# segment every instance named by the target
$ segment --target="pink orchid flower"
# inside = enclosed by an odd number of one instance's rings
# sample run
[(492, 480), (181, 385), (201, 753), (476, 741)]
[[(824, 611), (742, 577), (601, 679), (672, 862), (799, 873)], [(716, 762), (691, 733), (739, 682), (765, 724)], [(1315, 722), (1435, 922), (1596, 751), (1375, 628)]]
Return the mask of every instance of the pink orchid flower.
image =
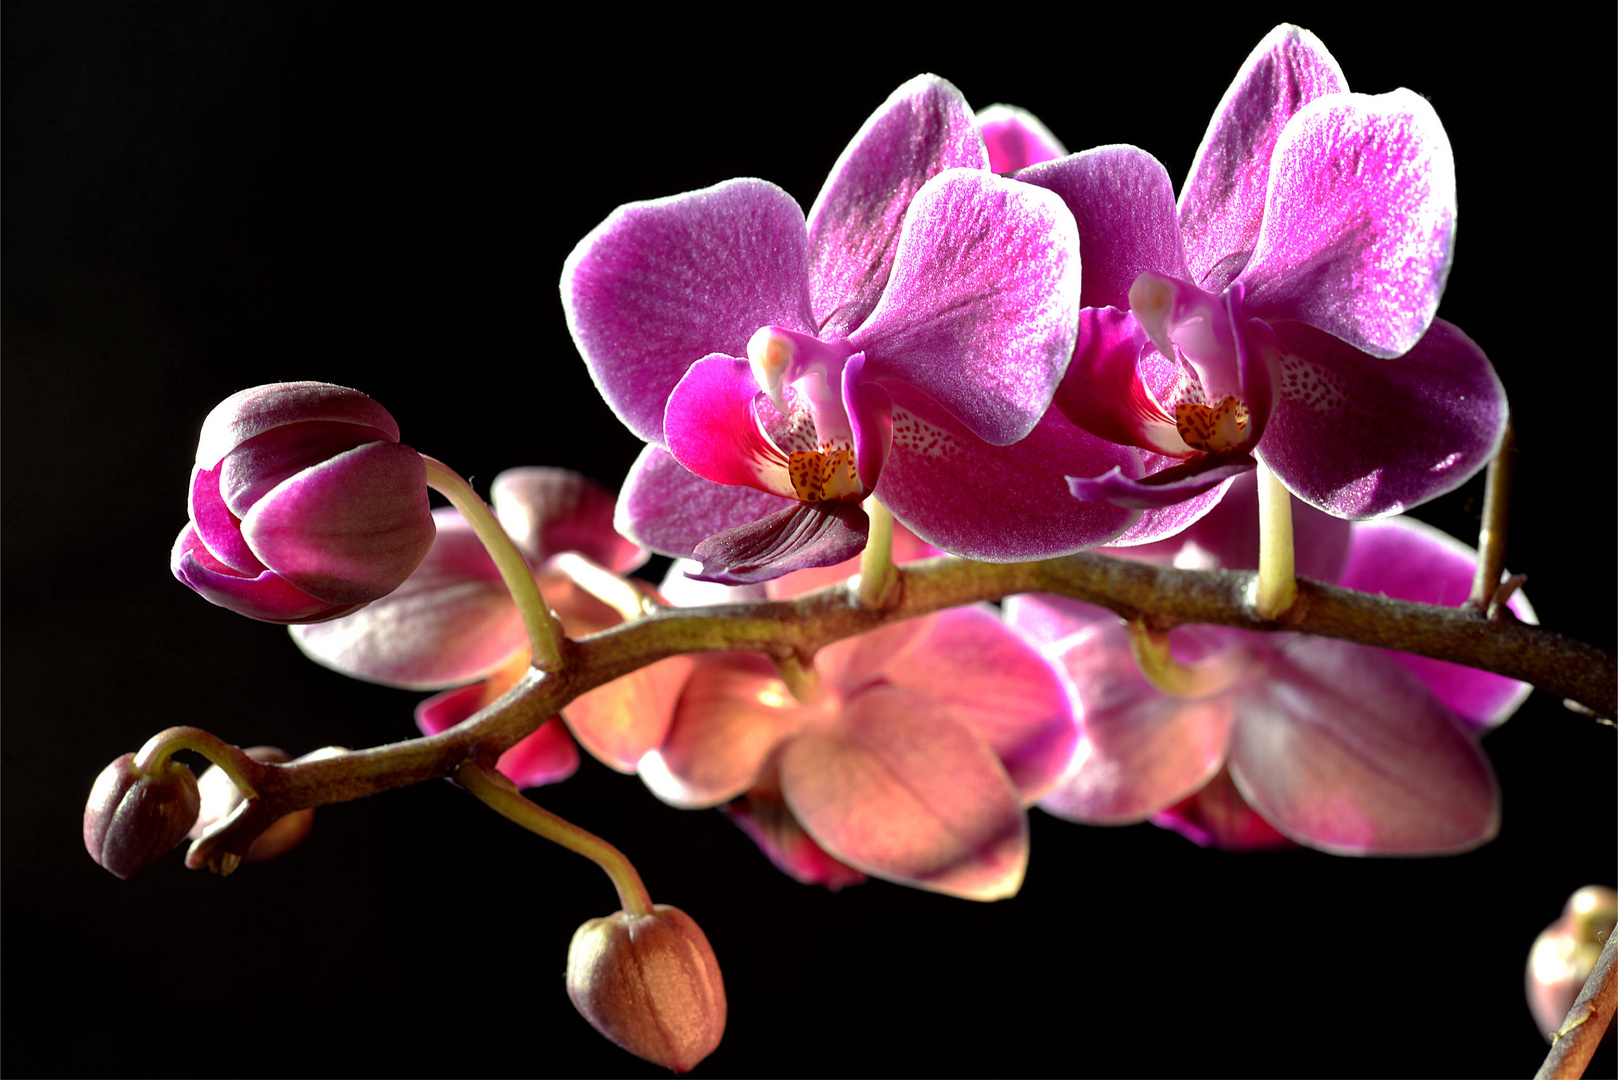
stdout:
[[(416, 723), (428, 735), (450, 728), (496, 700), (529, 670), (529, 646), (519, 613), (486, 550), (457, 510), (442, 508), (432, 512), (439, 528), (433, 547), (414, 574), (391, 595), (346, 618), (292, 629), (295, 642), (313, 660), (353, 677), (404, 689), (450, 689), (418, 705)], [(491, 501), (500, 522), (530, 564), (544, 600), (558, 614), (565, 632), (578, 638), (620, 623), (621, 616), (554, 568), (556, 556), (578, 552), (614, 574), (623, 574), (644, 562), (647, 553), (613, 531), (613, 496), (584, 477), (560, 469), (526, 468), (500, 473), (491, 486)], [(675, 696), (692, 663), (688, 658), (675, 656), (582, 695), (565, 708), (562, 718), (589, 752), (617, 770), (631, 773), (642, 754), (661, 743)], [(504, 753), (497, 767), (519, 787), (537, 786), (567, 778), (578, 766), (578, 753), (562, 724), (553, 719)]]
[(1454, 164), (1448, 139), (1430, 104), (1408, 89), (1372, 96), (1349, 93), (1339, 66), (1312, 33), (1285, 24), (1272, 31), (1247, 59), (1213, 117), (1177, 203), (1167, 173), (1155, 158), (1132, 145), (1102, 147), (1022, 170), (1017, 178), (1058, 192), (1077, 218), (1085, 258), (1079, 347), (1054, 402), (1073, 423), (1115, 442), (1144, 448), (1182, 463), (1142, 479), (1115, 472), (1072, 480), (1074, 495), (1138, 507), (1162, 506), (1208, 489), (1262, 460), (1297, 498), (1337, 516), (1358, 519), (1392, 514), (1453, 489), (1481, 468), (1498, 448), (1507, 416), (1503, 389), (1483, 351), (1455, 326), (1434, 317), (1450, 267), (1456, 216)]
[[(1027, 808), (1053, 785), (1077, 737), (1061, 683), (1048, 664), (1010, 632), (987, 607), (968, 607), (899, 623), (828, 646), (814, 658), (819, 695), (807, 702), (796, 700), (769, 661), (747, 653), (701, 657), (681, 694), (663, 744), (640, 761), (640, 776), (662, 800), (687, 809), (727, 805), (733, 817), (780, 867), (800, 880), (836, 887), (871, 876), (982, 901), (1014, 895), (1022, 881), (1028, 853)], [(771, 597), (784, 598), (848, 576), (855, 564), (792, 575), (769, 583)], [(896, 549), (901, 560), (935, 553), (896, 530)], [(675, 567), (670, 588), (688, 590), (676, 599), (712, 601), (700, 585), (678, 586)]]
[(935, 76), (920, 76), (902, 86), (872, 115), (839, 160), (807, 217), (784, 191), (761, 180), (734, 180), (705, 190), (621, 207), (578, 245), (563, 268), (562, 297), (572, 335), (600, 391), (622, 421), (649, 444), (623, 488), (617, 520), (620, 530), (653, 550), (701, 561), (700, 577), (739, 585), (845, 560), (863, 548), (869, 524), (859, 502), (871, 492), (920, 536), (946, 550), (976, 558), (1011, 561), (1064, 554), (1116, 537), (1141, 515), (1104, 503), (1073, 503), (1065, 477), (1091, 468), (1139, 478), (1149, 472), (1141, 451), (1100, 440), (1047, 408), (1076, 343), (1080, 273), (1072, 218), (1050, 192), (993, 175), (984, 137), (959, 90)]
[[(1057, 596), (1018, 596), (1007, 600), (1006, 620), (1063, 668), (1076, 702), (1082, 734), (1066, 774), (1040, 805), (1058, 816), (1099, 825), (1154, 821), (1206, 844), (1245, 850), (1293, 842), (1337, 854), (1429, 855), (1464, 851), (1492, 839), (1499, 826), (1499, 792), (1477, 737), (1515, 712), (1530, 687), (1503, 677), (1425, 658), (1323, 638), (1190, 625), (1169, 633), (1174, 659), (1200, 668), (1208, 684), (1192, 697), (1171, 697), (1146, 680), (1131, 655), (1127, 632), (1115, 614)], [(1476, 554), (1458, 541), (1406, 517), (1351, 525), (1300, 504), (1293, 505), (1300, 573), (1350, 588), (1420, 602), (1457, 606), (1468, 598)], [(1192, 567), (1250, 568), (1257, 562), (1256, 484), (1243, 477), (1214, 511), (1173, 541), (1134, 553)], [(1532, 622), (1532, 607), (1518, 594), (1508, 605), (1517, 616)]]

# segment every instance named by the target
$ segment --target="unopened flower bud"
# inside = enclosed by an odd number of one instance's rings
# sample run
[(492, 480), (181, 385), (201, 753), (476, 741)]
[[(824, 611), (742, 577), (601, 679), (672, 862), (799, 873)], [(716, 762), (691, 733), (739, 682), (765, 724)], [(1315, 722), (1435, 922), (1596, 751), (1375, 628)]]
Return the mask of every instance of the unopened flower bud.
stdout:
[[(1528, 1002), (1537, 1026), (1547, 1039), (1558, 1030), (1596, 964), (1607, 936), (1612, 933), (1618, 917), (1618, 894), (1613, 889), (1597, 886), (1585, 886), (1571, 895), (1560, 918), (1539, 935), (1532, 948), (1527, 968), (1526, 983)], [(1613, 1027), (1609, 1026), (1606, 1038), (1613, 1039)]]
[(127, 879), (169, 851), (183, 840), (199, 813), (200, 800), (197, 781), (186, 765), (166, 759), (153, 774), (144, 773), (134, 765), (135, 754), (128, 752), (105, 768), (95, 781), (84, 811), (83, 835), (86, 848), (95, 861), (121, 879)]
[(235, 394), (216, 407), (204, 422), (191, 481), (188, 524), (180, 533), (170, 555), (174, 575), (211, 602), (258, 620), (281, 623), (317, 622), (339, 617), (395, 590), (421, 562), (433, 544), (435, 529), (428, 502), (425, 467), (418, 453), (399, 442), (399, 427), (384, 407), (360, 392), (316, 381), (261, 386)]
[(609, 917), (590, 920), (577, 930), (570, 945), (566, 980), (569, 996), (580, 1013), (609, 1040), (640, 1057), (682, 1073), (690, 1070), (718, 1046), (724, 1031), (727, 1007), (721, 975), (713, 950), (698, 925), (678, 908), (657, 904), (650, 915), (633, 916), (621, 911)]
[[(198, 839), (214, 826), (230, 817), (245, 799), (242, 792), (224, 771), (216, 765), (206, 770), (197, 782), (201, 800), (200, 814), (188, 835), (193, 840)], [(305, 808), (279, 818), (254, 840), (242, 858), (242, 862), (259, 862), (274, 858), (289, 851), (303, 841), (311, 830), (314, 813), (313, 808)], [(245, 753), (255, 761), (276, 764), (292, 760), (286, 752), (276, 747), (260, 746), (246, 749)], [(302, 760), (331, 756), (342, 751), (334, 747), (305, 756)]]

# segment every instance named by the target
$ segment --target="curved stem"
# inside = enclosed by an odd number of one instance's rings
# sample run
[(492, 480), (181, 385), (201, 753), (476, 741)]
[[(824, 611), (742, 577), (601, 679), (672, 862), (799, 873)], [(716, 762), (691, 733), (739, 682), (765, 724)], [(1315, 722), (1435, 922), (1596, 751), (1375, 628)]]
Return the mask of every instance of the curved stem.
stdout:
[(525, 797), (507, 777), (470, 759), (456, 769), (454, 779), (495, 811), (532, 832), (595, 862), (612, 879), (624, 911), (635, 916), (650, 915), (653, 907), (651, 899), (637, 871), (622, 852), (601, 838), (540, 807)]
[(542, 598), (526, 559), (515, 546), (488, 507), (465, 480), (437, 459), (422, 454), (429, 487), (443, 494), (468, 522), (489, 553), (506, 584), (521, 615), (530, 642), (532, 666), (544, 671), (558, 671), (562, 663), (560, 648), (561, 629)]
[(1296, 600), (1298, 592), (1294, 566), (1294, 549), (1290, 507), (1290, 494), (1267, 466), (1260, 461), (1257, 466), (1260, 530), (1259, 569), (1253, 601), (1254, 611), (1260, 619), (1276, 619), (1288, 610)]
[(1497, 597), (1505, 567), (1505, 549), (1513, 468), (1516, 451), (1514, 429), (1508, 419), (1500, 450), (1487, 467), (1485, 493), (1478, 547), (1479, 557), (1469, 603), (1475, 609), (1486, 612), (1495, 604), (1505, 602)]
[(189, 750), (200, 754), (222, 770), (247, 799), (257, 797), (257, 783), (264, 769), (244, 752), (202, 729), (176, 725), (151, 737), (135, 755), (134, 766), (145, 773), (153, 773), (174, 753), (181, 750)]
[(864, 504), (870, 523), (867, 543), (860, 556), (860, 568), (855, 597), (861, 606), (878, 610), (889, 597), (898, 580), (892, 556), (894, 520), (891, 513), (872, 495)]
[(628, 581), (592, 560), (575, 552), (565, 552), (547, 561), (546, 567), (564, 575), (581, 589), (615, 610), (626, 620), (634, 619), (657, 609), (659, 605), (639, 591)]
[(1208, 697), (1223, 691), (1231, 685), (1245, 665), (1232, 662), (1229, 655), (1216, 656), (1194, 665), (1184, 665), (1172, 657), (1167, 634), (1150, 630), (1143, 619), (1133, 619), (1126, 623), (1131, 653), (1143, 675), (1155, 687), (1169, 696), (1191, 700)]

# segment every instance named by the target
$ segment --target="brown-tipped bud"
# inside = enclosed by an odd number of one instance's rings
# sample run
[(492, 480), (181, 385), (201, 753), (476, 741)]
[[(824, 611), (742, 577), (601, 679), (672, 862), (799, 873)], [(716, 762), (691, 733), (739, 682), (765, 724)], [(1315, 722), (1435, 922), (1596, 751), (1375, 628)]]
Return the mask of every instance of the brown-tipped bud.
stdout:
[[(1547, 1039), (1558, 1030), (1596, 964), (1607, 935), (1611, 933), (1618, 918), (1618, 894), (1613, 889), (1597, 886), (1587, 886), (1574, 892), (1566, 904), (1561, 918), (1538, 936), (1531, 951), (1526, 976), (1528, 1002), (1536, 1023)], [(1605, 1038), (1612, 1040), (1614, 1028), (1610, 1025)]]
[(144, 773), (134, 765), (135, 754), (127, 753), (105, 768), (95, 782), (86, 805), (83, 826), (84, 843), (93, 860), (118, 877), (125, 880), (158, 859), (184, 839), (199, 813), (200, 800), (197, 782), (188, 766), (166, 759), (154, 774)]
[(651, 915), (633, 916), (621, 911), (609, 917), (590, 920), (577, 930), (570, 945), (566, 981), (568, 993), (577, 1010), (603, 1035), (631, 1053), (681, 1073), (689, 1071), (720, 1044), (728, 1008), (716, 955), (698, 925), (678, 908), (656, 904)]
[[(244, 800), (242, 792), (224, 771), (216, 765), (206, 770), (198, 781), (201, 807), (197, 820), (187, 835), (192, 839), (199, 839), (211, 828), (233, 815)], [(254, 840), (242, 858), (247, 863), (260, 862), (282, 855), (302, 842), (311, 831), (314, 809), (302, 809), (279, 818)], [(245, 753), (254, 760), (263, 763), (280, 764), (291, 760), (290, 755), (277, 747), (259, 746), (246, 749)], [(327, 751), (321, 751), (318, 756), (331, 756)]]

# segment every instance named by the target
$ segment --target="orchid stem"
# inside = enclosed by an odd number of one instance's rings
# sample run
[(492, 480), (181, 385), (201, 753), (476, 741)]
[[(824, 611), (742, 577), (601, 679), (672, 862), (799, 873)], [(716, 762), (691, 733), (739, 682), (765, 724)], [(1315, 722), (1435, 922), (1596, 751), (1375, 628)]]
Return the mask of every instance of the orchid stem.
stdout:
[(1581, 1077), (1613, 1018), (1618, 1004), (1618, 933), (1610, 933), (1595, 966), (1559, 1029), (1553, 1035), (1552, 1045), (1534, 1080), (1545, 1080)]
[(1172, 657), (1167, 634), (1150, 630), (1141, 618), (1125, 622), (1131, 653), (1146, 680), (1159, 690), (1173, 697), (1194, 700), (1217, 694), (1229, 687), (1244, 664), (1228, 662), (1217, 656), (1195, 665), (1184, 665)]
[(202, 729), (186, 726), (177, 726), (165, 730), (151, 737), (135, 755), (134, 766), (147, 774), (155, 773), (174, 752), (189, 750), (200, 754), (219, 767), (247, 799), (257, 797), (256, 775), (263, 769), (244, 752)]
[(1513, 425), (1508, 419), (1499, 451), (1487, 466), (1484, 501), (1478, 547), (1479, 556), (1469, 604), (1479, 611), (1487, 612), (1496, 599), (1505, 567), (1505, 549), (1512, 477), (1516, 448)]
[(633, 916), (651, 915), (653, 904), (638, 872), (623, 853), (606, 841), (546, 810), (524, 797), (509, 778), (470, 759), (455, 770), (454, 779), (496, 812), (534, 833), (595, 862), (612, 880), (624, 911)]
[(1291, 495), (1267, 466), (1260, 461), (1257, 468), (1259, 502), (1260, 544), (1258, 575), (1252, 602), (1254, 612), (1259, 618), (1269, 620), (1278, 618), (1292, 606), (1298, 594), (1294, 565), (1294, 547), (1290, 508)]
[(561, 629), (541, 596), (526, 559), (517, 549), (488, 507), (465, 480), (437, 459), (422, 454), (429, 487), (443, 494), (468, 522), (489, 553), (506, 584), (522, 618), (530, 643), (532, 666), (543, 671), (559, 671), (563, 665), (560, 648)]
[(897, 580), (892, 554), (894, 521), (892, 515), (873, 495), (864, 504), (870, 522), (868, 540), (861, 554), (856, 599), (862, 607), (879, 611), (890, 594)]

